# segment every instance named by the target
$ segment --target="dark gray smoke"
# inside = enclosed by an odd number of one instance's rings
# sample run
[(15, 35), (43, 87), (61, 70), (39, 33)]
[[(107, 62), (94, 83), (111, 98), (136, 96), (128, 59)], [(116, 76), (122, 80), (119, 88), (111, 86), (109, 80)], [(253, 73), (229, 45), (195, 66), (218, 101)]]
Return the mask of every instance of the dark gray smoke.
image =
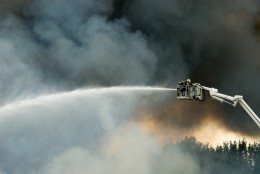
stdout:
[(4, 100), (33, 89), (44, 90), (45, 88), (64, 89), (78, 88), (79, 86), (94, 85), (144, 84), (148, 83), (151, 79), (154, 73), (157, 59), (152, 50), (150, 50), (144, 34), (140, 32), (130, 32), (130, 28), (131, 24), (125, 19), (121, 19), (109, 22), (108, 17), (112, 12), (113, 7), (112, 2), (106, 1), (77, 1), (77, 3), (68, 0), (66, 1), (34, 1), (30, 4), (24, 7), (24, 13), (22, 17), (6, 14), (2, 17), (1, 28), (2, 51), (4, 51), (1, 58), (3, 62), (8, 59), (7, 65), (1, 64), (8, 72), (2, 72), (2, 86), (4, 95), (8, 96), (1, 99)]
[(97, 84), (102, 85), (131, 84), (144, 84), (150, 81), (155, 71), (156, 57), (151, 49), (150, 51), (144, 34), (140, 32), (130, 32), (130, 28), (131, 24), (124, 18), (109, 22), (108, 18), (111, 14), (113, 10), (113, 5), (112, 1), (77, 1), (77, 3), (68, 0), (66, 1), (37, 1), (32, 4), (29, 9), (31, 10), (28, 15), (32, 18), (31, 25), (31, 29), (35, 37), (41, 44), (43, 51), (40, 55), (42, 60), (41, 68), (45, 76), (47, 68), (49, 72), (48, 77), (56, 81), (71, 83), (76, 86)]
[(9, 1), (5, 0), (0, 0), (0, 13), (14, 13), (18, 14), (16, 13), (21, 13), (22, 9), (26, 3), (27, 3), (31, 0), (7, 0)]
[[(218, 88), (221, 92), (232, 95), (239, 94), (244, 95), (245, 99), (256, 113), (260, 113), (258, 105), (260, 99), (257, 90), (260, 86), (259, 79), (260, 68), (259, 59), (260, 54), (259, 49), (259, 1), (255, 0), (246, 1), (242, 0), (236, 1), (195, 0), (191, 1), (187, 0), (160, 1), (140, 0), (128, 1), (126, 0), (121, 11), (122, 16), (127, 16), (131, 22), (134, 30), (141, 30), (149, 36), (148, 41), (158, 58), (157, 70), (153, 80), (156, 82), (173, 82), (172, 85), (177, 81), (184, 77), (208, 86)], [(214, 114), (229, 128), (239, 131), (243, 131), (252, 134), (259, 134), (259, 130), (241, 109), (234, 109), (216, 103), (207, 107), (216, 107), (224, 112), (221, 114)], [(196, 114), (196, 112), (188, 113), (187, 117), (191, 117), (199, 121), (204, 114)], [(194, 109), (192, 105), (187, 106), (193, 110), (199, 110), (197, 104)], [(190, 126), (192, 123), (186, 123)], [(190, 118), (185, 121), (189, 122)]]

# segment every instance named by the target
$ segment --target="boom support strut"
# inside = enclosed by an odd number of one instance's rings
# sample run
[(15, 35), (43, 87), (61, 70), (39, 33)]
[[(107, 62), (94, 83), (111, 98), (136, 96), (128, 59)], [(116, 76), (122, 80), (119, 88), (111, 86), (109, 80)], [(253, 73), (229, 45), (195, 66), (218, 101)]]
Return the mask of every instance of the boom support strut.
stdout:
[(204, 86), (203, 86), (198, 83), (192, 83), (188, 78), (188, 80), (180, 82), (179, 83), (177, 87), (177, 99), (184, 100), (191, 100), (204, 101), (205, 99), (205, 92), (203, 91), (208, 91), (211, 98), (220, 102), (229, 104), (235, 107), (238, 102), (241, 106), (254, 121), (258, 126), (260, 129), (260, 120), (258, 117), (243, 99), (243, 96), (239, 95), (231, 96), (220, 93), (219, 93), (217, 89)]

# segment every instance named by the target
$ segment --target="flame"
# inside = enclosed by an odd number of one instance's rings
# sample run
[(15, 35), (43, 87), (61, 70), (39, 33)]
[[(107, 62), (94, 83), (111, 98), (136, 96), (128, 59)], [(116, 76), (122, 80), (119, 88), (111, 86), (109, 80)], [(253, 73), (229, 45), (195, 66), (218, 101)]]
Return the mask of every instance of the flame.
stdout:
[(237, 141), (245, 139), (247, 142), (252, 143), (260, 140), (260, 137), (251, 137), (247, 135), (243, 135), (240, 133), (231, 131), (224, 127), (222, 123), (214, 118), (217, 116), (208, 116), (200, 125), (188, 128), (183, 129), (175, 127), (168, 127), (157, 121), (151, 114), (144, 115), (138, 123), (141, 129), (153, 135), (162, 146), (171, 143), (175, 143), (180, 140), (188, 136), (192, 136), (196, 138), (200, 142), (208, 144), (214, 147), (221, 145), (225, 142), (233, 141)]
[(139, 124), (140, 128), (149, 133), (155, 136), (157, 140), (160, 144), (164, 144), (166, 136), (165, 138), (164, 134), (161, 131), (161, 125), (157, 122), (155, 121), (157, 120), (152, 119), (152, 116), (147, 116), (146, 114), (146, 116), (142, 118), (145, 118), (141, 120), (138, 124)]
[(160, 122), (150, 113), (144, 116), (143, 114), (142, 119), (138, 120), (138, 124), (141, 129), (145, 131), (151, 135), (156, 138), (157, 142), (162, 146), (170, 143), (174, 143), (181, 139), (185, 137), (187, 131), (185, 130), (187, 129), (175, 128), (173, 127), (168, 125), (164, 125), (164, 122)]
[(216, 120), (205, 120), (200, 127), (194, 130), (190, 131), (190, 135), (196, 137), (196, 139), (200, 142), (204, 143), (208, 143), (214, 147), (221, 145), (225, 142), (234, 141), (238, 141), (244, 139), (248, 142), (251, 143), (255, 142), (260, 140), (260, 137), (251, 137), (247, 135), (243, 135), (240, 133), (229, 130), (222, 125), (221, 122), (220, 122)]

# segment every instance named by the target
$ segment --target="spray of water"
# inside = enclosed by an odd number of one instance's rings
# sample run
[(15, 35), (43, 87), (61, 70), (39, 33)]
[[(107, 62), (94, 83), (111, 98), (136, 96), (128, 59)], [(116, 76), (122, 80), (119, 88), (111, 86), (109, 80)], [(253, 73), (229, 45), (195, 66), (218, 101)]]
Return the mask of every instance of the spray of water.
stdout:
[(176, 91), (176, 89), (172, 88), (159, 87), (141, 86), (120, 86), (116, 87), (110, 87), (102, 88), (104, 87), (96, 88), (79, 89), (77, 90), (68, 92), (64, 92), (56, 94), (45, 95), (38, 97), (30, 99), (27, 99), (5, 105), (0, 108), (0, 113), (15, 109), (18, 109), (25, 106), (36, 105), (38, 105), (46, 103), (53, 101), (61, 100), (65, 100), (71, 97), (84, 96), (88, 95), (103, 94), (123, 93), (132, 92), (143, 92), (141, 93), (148, 92), (155, 92), (172, 91)]
[[(160, 151), (157, 139), (144, 130), (134, 118), (135, 115), (154, 106), (158, 106), (165, 102), (167, 98), (171, 99), (175, 94), (174, 89), (155, 87), (115, 87), (103, 88), (81, 89), (74, 91), (40, 96), (36, 98), (26, 99), (0, 107), (0, 161), (6, 161), (0, 164), (0, 173), (6, 173), (15, 174), (18, 170), (20, 174), (28, 174), (35, 173), (39, 174), (46, 173), (50, 174), (69, 173), (97, 173), (101, 174), (110, 173), (121, 174), (132, 170), (138, 174), (150, 174), (152, 167), (151, 159)], [(140, 154), (140, 158), (136, 159), (136, 154)]]

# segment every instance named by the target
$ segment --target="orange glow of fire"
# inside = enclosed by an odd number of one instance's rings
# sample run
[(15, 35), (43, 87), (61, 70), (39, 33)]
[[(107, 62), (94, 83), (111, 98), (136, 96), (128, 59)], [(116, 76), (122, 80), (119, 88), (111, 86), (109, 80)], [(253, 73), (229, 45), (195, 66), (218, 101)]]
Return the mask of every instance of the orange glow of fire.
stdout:
[(190, 135), (196, 137), (196, 139), (200, 142), (204, 143), (208, 143), (214, 147), (218, 146), (216, 145), (221, 145), (225, 142), (233, 141), (237, 141), (245, 139), (247, 142), (252, 143), (260, 140), (260, 137), (251, 137), (247, 135), (243, 135), (239, 133), (231, 131), (224, 127), (223, 127), (221, 123), (215, 120), (205, 120), (200, 127), (194, 130), (190, 131)]
[[(144, 118), (138, 122), (139, 126), (145, 131), (153, 135), (161, 145), (163, 145), (176, 142), (179, 140), (183, 139), (188, 136), (192, 136), (194, 137), (200, 142), (208, 144), (214, 147), (221, 145), (225, 142), (233, 141), (237, 141), (245, 139), (248, 143), (259, 142), (260, 138), (260, 137), (251, 137), (247, 135), (243, 135), (239, 133), (231, 131), (226, 128), (217, 120), (211, 119), (205, 120), (197, 127), (193, 127), (187, 130), (180, 130), (177, 128), (168, 128), (159, 123), (154, 119), (153, 120), (151, 115), (146, 117), (142, 117)], [(207, 117), (210, 118), (214, 118), (212, 117)]]

